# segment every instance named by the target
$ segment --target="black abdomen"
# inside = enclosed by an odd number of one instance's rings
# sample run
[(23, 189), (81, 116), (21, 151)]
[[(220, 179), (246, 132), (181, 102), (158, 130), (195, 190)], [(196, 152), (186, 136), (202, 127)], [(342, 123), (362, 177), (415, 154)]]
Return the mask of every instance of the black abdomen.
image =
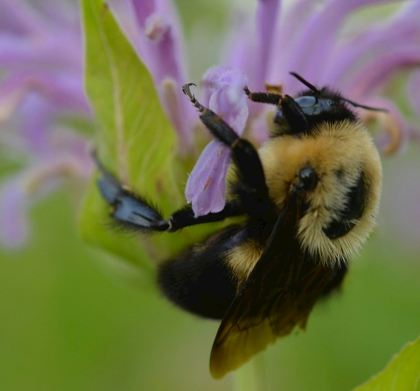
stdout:
[(173, 302), (185, 310), (204, 317), (222, 319), (225, 313), (235, 296), (237, 288), (237, 281), (231, 270), (225, 261), (226, 252), (238, 245), (241, 240), (241, 226), (231, 226), (220, 232), (211, 236), (201, 244), (192, 246), (174, 258), (161, 265), (158, 274), (158, 283), (164, 294)]

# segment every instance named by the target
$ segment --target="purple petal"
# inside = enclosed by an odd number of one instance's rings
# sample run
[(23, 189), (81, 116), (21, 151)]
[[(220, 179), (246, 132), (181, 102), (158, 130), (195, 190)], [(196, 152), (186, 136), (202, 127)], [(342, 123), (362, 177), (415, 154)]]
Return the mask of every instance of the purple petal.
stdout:
[(166, 0), (157, 0), (153, 1), (149, 0), (132, 0), (132, 2), (141, 32), (140, 40), (141, 52), (142, 57), (146, 62), (156, 81), (160, 82), (165, 78), (170, 77), (180, 83), (185, 83), (185, 68), (183, 50), (182, 51), (183, 39), (179, 27), (178, 17), (172, 5)]
[(258, 51), (254, 55), (254, 61), (256, 61), (256, 74), (254, 78), (255, 82), (254, 88), (262, 89), (267, 79), (267, 71), (270, 69), (273, 49), (273, 40), (276, 27), (276, 23), (280, 16), (279, 11), (281, 7), (281, 0), (259, 0), (257, 10), (256, 20), (257, 34), (257, 47)]
[(234, 69), (238, 69), (250, 77), (252, 84), (252, 79), (256, 73), (254, 67), (255, 65), (251, 59), (255, 50), (255, 42), (248, 37), (254, 37), (254, 32), (251, 27), (252, 24), (251, 19), (248, 14), (243, 12), (243, 10), (239, 9), (232, 12), (232, 19), (230, 23), (231, 28), (228, 36), (226, 40), (226, 44), (223, 48), (223, 64)]
[(192, 147), (192, 137), (191, 126), (196, 123), (197, 115), (195, 111), (191, 109), (192, 105), (185, 97), (182, 92), (182, 86), (180, 85), (174, 80), (166, 77), (158, 87), (158, 90), (160, 94), (164, 109), (173, 125), (178, 136), (179, 141), (179, 153), (182, 155), (189, 153)]
[(26, 1), (1, 0), (0, 9), (0, 106), (2, 157), (13, 162), (26, 163), (29, 167), (3, 184), (0, 190), (0, 240), (10, 247), (16, 247), (24, 241), (28, 233), (27, 217), (26, 213), (32, 203), (55, 187), (62, 178), (70, 176), (86, 179), (91, 172), (93, 165), (87, 147), (87, 142), (72, 130), (64, 129), (64, 123), (57, 121), (62, 114), (71, 114), (77, 116), (84, 116), (90, 112), (83, 90), (82, 73), (82, 46), (81, 31), (78, 19), (78, 8), (74, 2), (56, 2), (44, 0), (33, 3)]
[(44, 98), (36, 94), (26, 94), (18, 111), (19, 117), (18, 122), (18, 131), (25, 145), (26, 151), (30, 152), (30, 156), (35, 156), (39, 158), (45, 158), (49, 155), (56, 156), (62, 159), (68, 156), (72, 156), (76, 155), (82, 160), (86, 167), (90, 167), (90, 156), (87, 150), (86, 144), (86, 140), (76, 133), (70, 133), (62, 129), (56, 122), (57, 112), (50, 102)]
[(36, 92), (48, 99), (52, 107), (66, 111), (72, 111), (86, 113), (90, 112), (89, 106), (83, 90), (81, 77), (78, 73), (74, 74), (69, 72), (65, 73), (54, 73), (48, 70), (44, 71), (32, 72), (33, 71), (16, 73), (5, 79), (0, 86), (0, 101), (6, 99), (10, 96)]
[(51, 125), (53, 121), (52, 115), (54, 111), (46, 100), (34, 94), (30, 94), (25, 96), (19, 111), (22, 125), (20, 131), (23, 140), (24, 140), (26, 149), (34, 154), (41, 155), (46, 152), (48, 145), (48, 138)]
[(191, 150), (193, 141), (192, 128), (195, 122), (191, 120), (195, 113), (193, 106), (189, 104), (181, 92), (181, 87), (186, 81), (186, 69), (184, 61), (183, 38), (180, 30), (178, 17), (171, 3), (167, 0), (131, 0), (140, 30), (139, 45), (140, 55), (148, 67), (156, 83), (162, 104), (176, 130), (179, 137), (179, 147), (181, 154)]
[[(338, 0), (331, 0), (323, 7), (321, 11), (313, 16), (308, 22), (300, 34), (295, 48), (289, 55), (289, 60), (287, 64), (288, 69), (300, 73), (306, 78), (312, 81), (316, 82), (322, 78), (326, 69), (325, 64), (329, 62), (332, 50), (336, 42), (336, 37), (338, 32), (347, 16), (358, 8), (375, 4), (388, 2), (392, 0), (350, 0), (346, 1)], [(298, 82), (293, 81), (288, 88), (292, 93), (301, 88)]]
[[(259, 0), (255, 20), (255, 32), (250, 28), (251, 24), (250, 17), (241, 10), (234, 10), (231, 25), (231, 35), (225, 48), (224, 65), (240, 70), (246, 74), (253, 89), (263, 89), (268, 77), (267, 73), (272, 61), (273, 53), (272, 49), (276, 26), (281, 6), (281, 0)], [(258, 104), (255, 108), (262, 108)], [(253, 110), (257, 112), (261, 110)]]
[(284, 11), (280, 23), (277, 23), (277, 27), (274, 34), (274, 41), (272, 45), (272, 56), (271, 65), (268, 74), (267, 81), (273, 84), (277, 84), (282, 83), (287, 84), (288, 74), (289, 70), (286, 59), (294, 50), (293, 48), (297, 46), (297, 38), (299, 38), (299, 33), (304, 27), (307, 21), (319, 4), (315, 1), (311, 0), (296, 0)]
[(230, 161), (230, 153), (228, 149), (220, 143), (216, 141), (212, 141), (204, 149), (187, 182), (186, 191), (186, 198), (192, 205), (195, 216), (199, 216), (207, 214), (211, 212), (218, 212), (222, 210), (225, 204), (225, 193), (226, 183), (225, 179)]
[[(227, 43), (223, 49), (222, 62), (227, 67), (241, 71), (246, 75), (249, 81), (249, 85), (253, 90), (265, 80), (265, 75), (259, 75), (256, 69), (259, 65), (256, 40), (249, 37), (255, 38), (256, 34), (252, 28), (253, 24), (249, 15), (239, 8), (233, 12), (231, 24), (231, 32), (227, 39)], [(249, 102), (250, 116), (255, 117), (259, 115), (263, 109), (262, 105), (253, 102)]]
[(27, 209), (28, 205), (26, 197), (23, 190), (23, 186), (19, 179), (15, 178), (3, 183), (3, 184), (0, 188), (0, 242), (4, 247), (15, 248), (23, 244), (27, 237), (28, 233)]
[(15, 248), (21, 246), (27, 238), (29, 229), (27, 216), (28, 210), (32, 203), (52, 191), (63, 177), (83, 177), (87, 179), (91, 174), (93, 170), (93, 163), (85, 143), (81, 144), (77, 142), (73, 135), (71, 143), (66, 143), (66, 147), (60, 153), (56, 153), (51, 157), (46, 156), (40, 161), (18, 175), (4, 183), (0, 188), (0, 243), (5, 246), (11, 248)]
[(390, 80), (390, 77), (397, 71), (420, 66), (420, 46), (416, 44), (409, 44), (395, 47), (392, 51), (387, 53), (382, 56), (376, 58), (364, 67), (359, 73), (354, 76), (355, 83), (345, 88), (346, 92), (350, 94), (353, 97), (357, 97), (371, 94), (381, 86)]
[(26, 2), (22, 1), (17, 2), (13, 0), (2, 0), (0, 3), (0, 31), (6, 31), (10, 33), (24, 35), (33, 32), (41, 27), (42, 23), (34, 11), (34, 9), (26, 4)]
[(163, 15), (153, 14), (148, 18), (145, 31), (146, 36), (148, 40), (147, 42), (148, 52), (147, 56), (151, 59), (153, 66), (151, 70), (156, 80), (159, 81), (166, 77), (171, 77), (178, 81), (185, 80), (183, 69), (179, 55), (179, 49), (173, 32), (173, 28), (164, 17)]
[(63, 28), (63, 26), (79, 28), (79, 12), (78, 8), (72, 2), (64, 1), (59, 1), (43, 0), (36, 3), (34, 7), (38, 13), (42, 14), (43, 21), (44, 27), (44, 31), (46, 25), (50, 28), (59, 30)]
[(209, 108), (214, 111), (222, 117), (238, 134), (242, 134), (248, 117), (248, 100), (244, 92), (244, 88), (247, 84), (247, 78), (243, 73), (231, 68), (221, 67), (212, 67), (204, 75), (203, 80), (203, 84), (206, 90), (206, 93), (209, 98)]
[(360, 34), (346, 44), (342, 45), (334, 54), (335, 60), (329, 68), (323, 83), (338, 86), (341, 82), (341, 87), (346, 83), (354, 83), (354, 74), (361, 70), (366, 64), (373, 59), (389, 53), (389, 49), (410, 43), (414, 43), (420, 39), (420, 26), (418, 22), (420, 15), (420, 2), (415, 3), (411, 2), (399, 12), (389, 23), (376, 26), (362, 34)]
[[(186, 188), (186, 199), (192, 203), (192, 207), (196, 216), (223, 210), (227, 171), (230, 161), (230, 152), (228, 148), (216, 141), (212, 141), (203, 151), (188, 180)], [(246, 77), (241, 73), (228, 68), (216, 67), (208, 70), (202, 81), (209, 99), (209, 108), (221, 116), (238, 134), (242, 134), (248, 117), (248, 107), (247, 98), (243, 90), (246, 83)]]
[(154, 0), (132, 0), (132, 2), (136, 17), (138, 21), (140, 27), (144, 30), (145, 28), (146, 22), (149, 16), (153, 14), (156, 10), (156, 1)]
[(39, 41), (28, 39), (23, 39), (16, 36), (4, 34), (0, 35), (0, 66), (8, 69), (14, 71), (23, 69), (44, 68), (48, 66), (49, 68), (58, 67), (62, 69), (80, 69), (82, 72), (82, 55), (81, 38), (75, 34), (66, 36), (61, 31), (60, 34), (52, 37), (44, 38), (39, 37)]

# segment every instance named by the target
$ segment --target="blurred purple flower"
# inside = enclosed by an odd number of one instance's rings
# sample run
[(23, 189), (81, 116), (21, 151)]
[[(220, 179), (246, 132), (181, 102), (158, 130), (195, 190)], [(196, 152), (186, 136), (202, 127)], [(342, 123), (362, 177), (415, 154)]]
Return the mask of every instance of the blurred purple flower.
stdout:
[[(366, 26), (359, 24), (353, 30), (342, 28), (349, 17), (364, 7), (387, 3), (392, 0), (327, 0), (321, 4), (311, 0), (296, 0), (287, 8), (281, 0), (257, 0), (257, 10), (253, 23), (245, 10), (233, 12), (232, 30), (217, 65), (205, 72), (202, 81), (204, 96), (202, 101), (219, 114), (241, 135), (246, 129), (256, 142), (264, 140), (268, 134), (266, 115), (269, 108), (248, 102), (242, 91), (246, 83), (253, 90), (263, 90), (266, 82), (280, 86), (290, 95), (302, 88), (287, 72), (292, 71), (300, 73), (314, 84), (332, 86), (350, 98), (366, 104), (377, 104), (390, 108), (390, 115), (362, 113), (367, 121), (374, 117), (385, 128), (388, 139), (378, 141), (385, 152), (393, 152), (409, 139), (419, 139), (418, 125), (400, 112), (387, 89), (398, 71), (414, 70), (407, 87), (413, 114), (418, 116), (420, 104), (419, 88), (420, 76), (420, 0), (403, 2), (391, 17)], [(86, 140), (59, 120), (65, 115), (88, 118), (89, 112), (82, 88), (82, 55), (80, 29), (75, 5), (42, 0), (31, 6), (29, 0), (17, 3), (10, 0), (0, 0), (0, 123), (2, 127), (0, 146), (14, 159), (18, 150), (29, 168), (6, 181), (0, 189), (0, 240), (15, 245), (23, 241), (27, 230), (25, 213), (37, 192), (45, 193), (45, 182), (49, 189), (64, 175), (88, 176), (93, 166), (86, 150)], [(170, 0), (130, 0), (113, 2), (128, 35), (153, 76), (162, 104), (178, 135), (180, 155), (194, 155), (194, 131), (199, 123), (197, 113), (180, 91), (182, 84), (189, 81), (183, 36), (178, 17)], [(185, 195), (198, 215), (223, 209), (227, 173), (230, 160), (229, 151), (213, 140), (204, 150), (188, 180)]]
[(27, 1), (16, 2), (9, 0), (0, 0), (0, 124), (1, 128), (0, 145), (2, 160), (9, 160), (25, 166), (20, 172), (5, 179), (0, 188), (0, 241), (6, 246), (15, 247), (23, 242), (28, 232), (27, 210), (32, 203), (53, 188), (61, 178), (73, 175), (87, 179), (91, 172), (92, 166), (86, 146), (86, 140), (76, 133), (74, 127), (65, 124), (64, 117), (77, 117), (88, 118), (89, 108), (83, 92), (82, 72), (83, 68), (82, 59), (81, 33), (79, 25), (77, 8), (67, 3), (45, 1), (34, 4)]
[(192, 129), (196, 116), (193, 108), (182, 93), (182, 85), (187, 82), (187, 72), (183, 47), (183, 39), (178, 17), (170, 0), (131, 0), (139, 31), (136, 42), (140, 56), (151, 72), (156, 84), (163, 106), (179, 137), (179, 150), (182, 155), (192, 151), (193, 135)]

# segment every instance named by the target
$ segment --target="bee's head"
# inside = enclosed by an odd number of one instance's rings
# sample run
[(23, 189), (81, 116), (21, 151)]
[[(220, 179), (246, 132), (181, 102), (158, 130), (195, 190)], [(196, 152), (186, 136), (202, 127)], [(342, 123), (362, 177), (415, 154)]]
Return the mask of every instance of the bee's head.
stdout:
[(350, 109), (348, 105), (375, 111), (385, 111), (385, 110), (362, 105), (343, 97), (338, 93), (326, 88), (319, 89), (295, 73), (290, 73), (307, 87), (309, 88), (294, 98), (286, 94), (280, 101), (273, 121), (280, 126), (280, 134), (289, 134), (296, 135), (309, 134), (322, 122), (331, 122), (347, 120), (350, 121), (356, 121), (357, 117)]

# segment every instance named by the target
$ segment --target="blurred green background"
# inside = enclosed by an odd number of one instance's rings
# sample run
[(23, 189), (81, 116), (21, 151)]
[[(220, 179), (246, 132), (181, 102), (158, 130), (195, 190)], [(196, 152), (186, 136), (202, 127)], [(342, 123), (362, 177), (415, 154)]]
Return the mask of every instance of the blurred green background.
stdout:
[[(0, 390), (70, 390), (91, 391), (102, 390), (231, 390), (234, 382), (232, 374), (221, 381), (211, 380), (208, 370), (208, 362), (211, 346), (218, 324), (179, 311), (153, 291), (140, 288), (129, 272), (118, 267), (103, 253), (90, 248), (79, 238), (77, 231), (77, 207), (80, 200), (74, 197), (75, 186), (67, 186), (32, 209), (33, 235), (27, 247), (19, 252), (0, 251)], [(414, 177), (420, 189), (418, 148), (412, 147), (408, 152), (385, 161), (385, 191), (379, 227), (362, 253), (351, 265), (351, 272), (341, 293), (329, 301), (318, 306), (311, 317), (306, 332), (299, 332), (278, 342), (257, 358), (257, 365), (264, 375), (263, 390), (347, 390), (363, 382), (380, 370), (405, 343), (416, 338), (420, 329), (420, 297), (419, 292), (420, 270), (420, 241), (405, 240), (404, 231), (394, 227), (393, 212), (420, 207), (399, 202), (399, 194), (407, 167), (418, 174)], [(201, 28), (206, 29), (206, 20), (226, 21), (221, 7), (201, 5), (190, 8), (187, 1), (179, 1), (184, 20), (190, 19), (187, 31), (193, 36), (195, 20), (200, 17)], [(206, 66), (211, 64), (210, 56), (217, 51), (209, 46)], [(202, 65), (194, 64), (193, 73), (197, 78)], [(420, 237), (420, 232), (407, 228), (412, 238)], [(190, 47), (196, 47), (192, 37)]]

